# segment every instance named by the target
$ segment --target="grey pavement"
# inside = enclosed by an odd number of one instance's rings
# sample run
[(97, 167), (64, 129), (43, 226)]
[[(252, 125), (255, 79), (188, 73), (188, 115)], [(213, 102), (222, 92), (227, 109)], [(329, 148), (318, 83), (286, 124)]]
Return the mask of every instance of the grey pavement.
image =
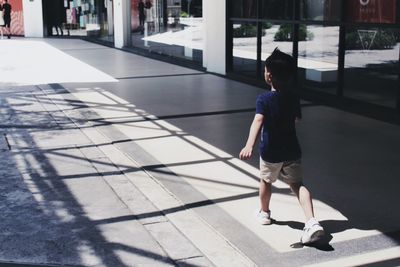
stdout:
[[(316, 215), (328, 233), (324, 244), (312, 247), (302, 247), (299, 243), (304, 218), (295, 198), (284, 183), (274, 184), (272, 204), (273, 226), (260, 226), (254, 221), (253, 213), (257, 208), (257, 157), (246, 163), (236, 157), (245, 142), (254, 111), (255, 97), (264, 90), (210, 74), (177, 66), (79, 40), (47, 39), (18, 39), (0, 43), (0, 54), (14, 55), (14, 61), (1, 61), (0, 66), (6, 80), (0, 80), (0, 181), (0, 266), (36, 265), (99, 266), (313, 266), (400, 266), (400, 222), (398, 185), (400, 158), (400, 126), (386, 123), (314, 103), (302, 102), (304, 119), (297, 127), (303, 150), (304, 180), (313, 195)], [(41, 63), (36, 58), (47, 58)]]

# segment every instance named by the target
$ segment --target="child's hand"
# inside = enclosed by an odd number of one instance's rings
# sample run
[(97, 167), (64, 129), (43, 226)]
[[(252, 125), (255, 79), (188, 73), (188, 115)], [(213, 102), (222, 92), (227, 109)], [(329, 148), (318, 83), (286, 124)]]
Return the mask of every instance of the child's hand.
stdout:
[(251, 158), (252, 154), (252, 150), (254, 150), (250, 147), (244, 147), (241, 151), (239, 155), (239, 158), (242, 160), (246, 160), (250, 158)]

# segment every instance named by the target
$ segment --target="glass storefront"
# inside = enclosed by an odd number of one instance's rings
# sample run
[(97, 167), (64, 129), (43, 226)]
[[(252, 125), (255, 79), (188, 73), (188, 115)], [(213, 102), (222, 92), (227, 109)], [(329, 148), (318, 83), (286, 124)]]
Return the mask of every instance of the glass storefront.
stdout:
[(244, 75), (252, 77), (256, 77), (257, 73), (257, 27), (255, 23), (242, 23), (238, 22), (233, 24), (233, 71), (243, 73)]
[(45, 36), (78, 36), (94, 38), (109, 42), (113, 42), (114, 29), (113, 24), (113, 0), (43, 0), (43, 12), (45, 27)]
[(233, 71), (248, 77), (262, 77), (265, 58), (269, 56), (272, 51), (277, 47), (282, 51), (292, 55), (292, 44), (293, 30), (292, 32), (293, 24), (284, 24), (262, 23), (261, 25), (261, 60), (257, 61), (257, 23), (235, 22), (234, 21), (232, 30), (233, 38), (233, 66), (232, 64)]
[(268, 55), (277, 47), (282, 51), (294, 56), (298, 65), (298, 88), (316, 95), (335, 96), (330, 99), (339, 99), (343, 98), (356, 100), (360, 102), (400, 110), (400, 66), (399, 62), (400, 52), (400, 0), (244, 0), (240, 1), (228, 0), (228, 21), (230, 25), (228, 34), (232, 39), (232, 44), (228, 43), (228, 47), (232, 47), (232, 51), (227, 51), (228, 63), (228, 75), (234, 76), (238, 78), (249, 79), (262, 83), (263, 79), (262, 73), (263, 62)]
[(308, 25), (302, 24), (299, 27), (298, 58), (298, 68), (299, 80), (303, 85), (315, 90), (331, 94), (336, 94), (336, 89), (338, 85), (338, 56), (339, 52), (338, 48), (339, 44), (339, 26)]
[(263, 35), (261, 38), (261, 60), (264, 61), (277, 46), (281, 51), (292, 55), (293, 47), (293, 24), (284, 24), (262, 23), (262, 29)]
[(285, 24), (261, 23), (262, 30), (261, 45), (261, 56), (260, 65), (261, 77), (263, 80), (264, 64), (265, 60), (271, 53), (275, 48), (279, 48), (282, 52), (292, 55), (293, 47), (292, 39), (293, 37), (293, 24), (283, 23)]
[(398, 80), (399, 76), (400, 29), (388, 28), (375, 28), (353, 27), (346, 30), (346, 46), (344, 76), (344, 95), (347, 97), (392, 108), (396, 108), (396, 97), (398, 92), (399, 84)]
[(182, 59), (192, 61), (199, 65), (202, 65), (203, 42), (203, 29), (202, 0), (131, 0), (131, 32), (132, 46), (138, 48), (144, 49), (147, 51)]

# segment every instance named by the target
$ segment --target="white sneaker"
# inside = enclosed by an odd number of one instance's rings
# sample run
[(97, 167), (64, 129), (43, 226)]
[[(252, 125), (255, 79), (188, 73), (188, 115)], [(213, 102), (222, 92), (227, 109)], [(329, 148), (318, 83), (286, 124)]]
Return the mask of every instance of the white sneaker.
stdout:
[(324, 230), (323, 228), (315, 218), (311, 218), (305, 225), (301, 239), (301, 243), (304, 244), (310, 244), (319, 241), (325, 234)]
[(272, 223), (271, 216), (271, 211), (265, 212), (261, 210), (260, 210), (256, 212), (256, 217), (260, 224), (264, 225), (268, 225)]

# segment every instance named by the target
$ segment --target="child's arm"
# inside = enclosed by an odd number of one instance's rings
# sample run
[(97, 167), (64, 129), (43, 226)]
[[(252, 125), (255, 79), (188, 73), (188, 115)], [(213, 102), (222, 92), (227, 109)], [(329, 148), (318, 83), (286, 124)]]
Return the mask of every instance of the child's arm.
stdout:
[(252, 155), (252, 151), (257, 139), (263, 124), (264, 116), (261, 114), (256, 114), (251, 125), (249, 134), (248, 139), (245, 146), (241, 151), (239, 155), (239, 159), (245, 160), (249, 159)]

